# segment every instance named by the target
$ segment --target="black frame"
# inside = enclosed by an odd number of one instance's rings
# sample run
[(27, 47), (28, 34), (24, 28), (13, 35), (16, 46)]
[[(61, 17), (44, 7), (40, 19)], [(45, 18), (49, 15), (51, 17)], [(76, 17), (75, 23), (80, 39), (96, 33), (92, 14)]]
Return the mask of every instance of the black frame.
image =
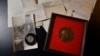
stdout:
[(86, 33), (87, 27), (86, 29), (88, 21), (87, 20), (79, 19), (81, 18), (76, 18), (72, 17), (59, 14), (53, 13), (52, 12), (52, 16), (50, 22), (48, 34), (47, 34), (45, 43), (44, 50), (45, 51), (51, 52), (64, 55), (73, 56), (77, 56), (72, 54), (71, 54), (58, 51), (54, 50), (48, 48), (50, 43), (51, 35), (55, 21), (56, 16), (64, 17), (65, 18), (69, 19), (70, 18), (72, 20), (76, 20), (80, 21), (85, 22), (84, 31), (84, 35), (83, 33), (84, 37), (83, 35), (82, 48), (81, 55), (83, 56), (84, 45), (85, 41)]

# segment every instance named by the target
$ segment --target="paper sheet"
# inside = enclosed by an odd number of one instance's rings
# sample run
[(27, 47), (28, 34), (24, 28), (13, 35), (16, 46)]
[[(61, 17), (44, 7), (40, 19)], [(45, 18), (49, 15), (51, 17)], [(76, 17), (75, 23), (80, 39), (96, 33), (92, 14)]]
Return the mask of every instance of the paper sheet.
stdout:
[(90, 18), (90, 17), (86, 15), (76, 11), (73, 13), (73, 17), (75, 17), (81, 19), (85, 19), (86, 20)]
[(43, 22), (41, 21), (42, 22), (37, 22), (36, 24), (36, 28), (40, 28), (40, 26), (43, 26)]
[(39, 4), (40, 4), (52, 1), (53, 0), (38, 0)]
[(35, 0), (21, 0), (23, 8), (27, 8), (34, 7), (35, 4), (36, 6)]
[(94, 6), (96, 2), (96, 0), (63, 0), (64, 5), (66, 9), (68, 8), (76, 11), (81, 14), (85, 15), (87, 17), (83, 18), (83, 16), (78, 14), (78, 17), (81, 18), (82, 16), (82, 19), (89, 20), (91, 14)]
[(9, 0), (8, 3), (8, 27), (12, 27), (12, 16), (21, 15), (23, 12), (22, 3), (21, 5), (21, 0)]
[(13, 16), (12, 19), (13, 27), (19, 26), (25, 24), (25, 17), (22, 15), (18, 16)]
[(33, 10), (36, 5), (37, 5), (35, 1), (36, 0), (21, 0), (23, 9), (23, 12), (26, 13)]
[(50, 23), (50, 19), (49, 19), (45, 21), (43, 21), (43, 26), (47, 33), (49, 28)]
[[(87, 20), (89, 20), (91, 14), (95, 5), (97, 0), (63, 0), (63, 3), (62, 0), (38, 0), (38, 4), (34, 3), (37, 1), (33, 0), (9, 0), (8, 3), (8, 27), (12, 27), (12, 16), (20, 15), (24, 14), (31, 13), (35, 14), (36, 22), (50, 18), (52, 13), (56, 13), (65, 15), (70, 16), (76, 17), (81, 18)], [(73, 14), (73, 10), (75, 10), (75, 11)], [(67, 10), (65, 10), (66, 7)], [(64, 6), (63, 5), (64, 2)], [(63, 7), (65, 6), (65, 8)]]
[(24, 14), (34, 14), (35, 22), (38, 22), (46, 19), (46, 17), (44, 9), (42, 4), (39, 4), (35, 6), (34, 7), (33, 9), (28, 11), (24, 11)]
[(35, 22), (42, 21), (40, 20), (45, 20), (46, 18), (45, 12), (43, 7), (40, 3), (40, 5), (37, 5), (35, 11), (34, 9), (35, 18)]
[(43, 4), (45, 11), (47, 19), (50, 18), (51, 18), (51, 14), (54, 13), (56, 13), (66, 15), (66, 12), (64, 6), (62, 2), (62, 0), (53, 0), (55, 1), (46, 2), (48, 3), (43, 3)]

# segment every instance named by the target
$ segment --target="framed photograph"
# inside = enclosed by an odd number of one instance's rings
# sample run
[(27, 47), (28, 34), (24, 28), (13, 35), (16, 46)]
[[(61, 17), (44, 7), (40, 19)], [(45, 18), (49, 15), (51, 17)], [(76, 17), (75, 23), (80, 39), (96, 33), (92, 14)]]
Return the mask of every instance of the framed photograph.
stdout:
[(57, 14), (53, 13), (52, 16), (50, 23), (49, 29), (47, 37), (45, 44), (44, 50), (47, 51), (48, 51), (64, 55), (73, 56), (82, 56), (83, 51), (84, 47), (85, 38), (86, 34), (86, 30), (87, 22), (86, 20), (82, 20), (78, 18), (75, 18), (67, 16)]
[(35, 25), (34, 21), (33, 14), (26, 14), (28, 15), (23, 15), (15, 16), (12, 18), (13, 28), (13, 48), (14, 52), (26, 50), (39, 48), (38, 47), (37, 37), (36, 34)]

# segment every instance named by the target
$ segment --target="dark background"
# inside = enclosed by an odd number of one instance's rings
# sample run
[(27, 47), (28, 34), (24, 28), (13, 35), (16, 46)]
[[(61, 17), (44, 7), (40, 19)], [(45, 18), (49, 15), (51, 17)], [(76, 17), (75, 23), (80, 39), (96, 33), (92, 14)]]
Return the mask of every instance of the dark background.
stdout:
[[(40, 37), (42, 35), (41, 39), (39, 40), (40, 44), (39, 42), (40, 46), (38, 50), (36, 50), (22, 51), (17, 53), (13, 53), (13, 49), (12, 44), (13, 43), (12, 40), (12, 28), (8, 28), (8, 23), (7, 25), (8, 21), (7, 16), (8, 18), (7, 13), (7, 0), (0, 0), (0, 56), (64, 56), (62, 55), (57, 54), (53, 53), (50, 53), (42, 51), (43, 45), (42, 45), (44, 42), (44, 38), (45, 40), (44, 36), (45, 38), (46, 33), (42, 27), (39, 29), (35, 29), (37, 30), (37, 34), (41, 35), (37, 37)], [(100, 53), (100, 45), (99, 47), (100, 41), (100, 0), (98, 0), (96, 6), (95, 6), (93, 14), (91, 15), (91, 19), (88, 24), (87, 31), (86, 39), (85, 42), (86, 40), (84, 52), (84, 56), (100, 56), (99, 51)]]

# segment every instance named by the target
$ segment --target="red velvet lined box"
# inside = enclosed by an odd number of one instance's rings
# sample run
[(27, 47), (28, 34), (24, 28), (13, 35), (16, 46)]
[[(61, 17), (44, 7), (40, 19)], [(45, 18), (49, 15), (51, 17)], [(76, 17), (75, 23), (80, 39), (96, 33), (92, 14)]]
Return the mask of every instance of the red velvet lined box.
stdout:
[[(75, 18), (70, 17), (57, 14), (54, 14), (53, 12), (50, 24), (49, 32), (47, 37), (45, 49), (46, 50), (58, 53), (61, 53), (72, 56), (81, 56), (83, 50), (82, 50), (84, 38), (85, 38), (86, 25), (87, 21)], [(74, 35), (73, 40), (70, 42), (64, 42), (60, 39), (59, 32), (62, 27), (68, 27), (72, 29), (74, 33)]]

